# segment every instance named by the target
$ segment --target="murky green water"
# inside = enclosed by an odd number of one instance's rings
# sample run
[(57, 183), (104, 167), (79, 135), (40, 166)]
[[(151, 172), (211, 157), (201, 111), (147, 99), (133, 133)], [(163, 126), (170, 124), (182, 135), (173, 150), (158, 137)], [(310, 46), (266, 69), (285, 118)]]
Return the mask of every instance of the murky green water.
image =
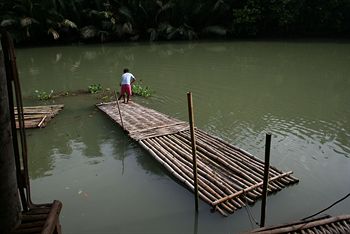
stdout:
[[(115, 88), (123, 67), (129, 67), (136, 77), (156, 91), (155, 97), (147, 99), (133, 99), (147, 106), (187, 121), (186, 91), (194, 92), (196, 126), (238, 146), (263, 159), (265, 132), (273, 132), (271, 163), (284, 171), (293, 170), (300, 183), (268, 197), (267, 224), (275, 224), (297, 220), (319, 211), (350, 192), (350, 42), (213, 42), (207, 43), (153, 44), (117, 44), (21, 49), (17, 50), (18, 64), (26, 105), (39, 103), (32, 98), (35, 90), (73, 91), (86, 88), (93, 83), (100, 83), (104, 87)], [(61, 216), (63, 233), (238, 233), (252, 228), (246, 209), (242, 209), (227, 218), (211, 212), (208, 204), (200, 202), (199, 220), (195, 221), (193, 194), (172, 178), (147, 152), (125, 136), (118, 126), (93, 107), (98, 101), (95, 96), (83, 95), (58, 98), (55, 103), (65, 103), (65, 109), (43, 129), (28, 130), (30, 171), (33, 199), (37, 202), (45, 202), (55, 199), (61, 200), (64, 206)], [(350, 212), (350, 198), (325, 213), (333, 215), (338, 215)], [(260, 201), (249, 209), (258, 221), (260, 213)]]

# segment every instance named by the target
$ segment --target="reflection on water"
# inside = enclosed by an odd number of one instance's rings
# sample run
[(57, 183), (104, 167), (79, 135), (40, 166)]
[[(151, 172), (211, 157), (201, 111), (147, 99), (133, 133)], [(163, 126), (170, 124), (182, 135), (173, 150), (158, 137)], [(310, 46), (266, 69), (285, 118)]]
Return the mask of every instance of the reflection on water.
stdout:
[[(30, 144), (30, 154), (33, 155), (29, 163), (31, 168), (34, 168), (30, 175), (32, 179), (50, 175), (54, 167), (55, 161), (67, 160), (70, 163), (64, 169), (60, 168), (57, 170), (68, 170), (78, 166), (71, 163), (72, 159), (77, 158), (86, 157), (84, 163), (92, 165), (103, 162), (104, 158), (113, 156), (117, 160), (124, 162), (125, 158), (143, 150), (138, 148), (136, 143), (131, 142), (118, 127), (111, 122), (107, 121), (94, 106), (94, 102), (99, 101), (94, 97), (82, 97), (76, 96), (74, 97), (65, 97), (62, 101), (66, 102), (65, 108), (60, 114), (60, 121), (53, 121), (49, 123), (51, 127), (43, 129), (28, 131), (28, 137)], [(137, 161), (146, 171), (150, 171), (158, 175), (162, 175), (163, 171), (149, 158), (137, 157)], [(78, 165), (82, 161), (76, 161)]]
[[(187, 120), (186, 91), (193, 91), (196, 126), (250, 152), (263, 159), (266, 132), (273, 133), (271, 163), (284, 171), (292, 170), (301, 181), (298, 185), (290, 187), (268, 198), (268, 225), (299, 219), (323, 208), (348, 192), (350, 172), (350, 78), (350, 44), (331, 42), (246, 42), (210, 43), (151, 44), (116, 44), (26, 49), (17, 50), (19, 69), (26, 105), (42, 104), (32, 98), (34, 90), (72, 91), (86, 89), (90, 84), (99, 83), (105, 88), (118, 89), (119, 76), (124, 67), (129, 67), (136, 77), (156, 91), (155, 96), (149, 99), (135, 98), (137, 102), (183, 120)], [(65, 109), (43, 129), (28, 130), (29, 158), (30, 174), (34, 199), (41, 202), (56, 199), (63, 200), (62, 226), (65, 233), (235, 233), (251, 229), (247, 213), (243, 209), (226, 219), (211, 213), (208, 205), (201, 201), (199, 216), (195, 220), (193, 195), (173, 179), (165, 169), (136, 143), (127, 138), (122, 130), (94, 107), (96, 97), (89, 95), (58, 98), (53, 102), (65, 104)], [(328, 214), (349, 213), (350, 201), (344, 201), (341, 206), (334, 207)], [(259, 218), (259, 203), (251, 207), (254, 216)]]

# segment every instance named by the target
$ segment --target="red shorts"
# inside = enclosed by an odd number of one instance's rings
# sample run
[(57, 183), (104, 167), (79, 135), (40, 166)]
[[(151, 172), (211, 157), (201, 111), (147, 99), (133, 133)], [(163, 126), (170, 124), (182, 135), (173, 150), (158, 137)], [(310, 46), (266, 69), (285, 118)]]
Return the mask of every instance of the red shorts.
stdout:
[(127, 84), (125, 84), (121, 86), (121, 95), (125, 95), (123, 94), (127, 93), (127, 95), (131, 96), (132, 94), (131, 85)]

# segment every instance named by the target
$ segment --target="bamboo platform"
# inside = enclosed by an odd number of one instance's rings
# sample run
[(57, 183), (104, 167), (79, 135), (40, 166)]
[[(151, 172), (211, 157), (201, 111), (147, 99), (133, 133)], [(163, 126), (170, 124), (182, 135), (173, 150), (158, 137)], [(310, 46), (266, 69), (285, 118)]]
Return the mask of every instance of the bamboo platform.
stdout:
[(283, 233), (304, 234), (326, 233), (329, 234), (346, 234), (350, 233), (350, 215), (343, 215), (334, 217), (328, 216), (324, 217), (305, 221), (298, 221), (293, 223), (275, 226), (260, 228), (247, 233), (252, 234), (279, 234)]
[[(45, 127), (47, 123), (61, 111), (64, 107), (64, 105), (47, 105), (45, 106), (41, 106), (23, 107), (24, 119), (25, 128), (38, 128)], [(17, 118), (17, 109), (15, 106), (16, 127), (17, 128), (19, 128), (19, 124)]]
[(58, 234), (62, 233), (59, 219), (59, 215), (61, 211), (62, 207), (62, 203), (56, 200), (52, 203), (40, 205), (36, 205), (28, 211), (23, 211), (20, 216), (20, 223), (10, 234), (21, 234), (25, 233), (30, 234), (51, 234), (53, 233)]
[[(262, 189), (264, 169), (264, 162), (245, 151), (230, 144), (217, 137), (211, 135), (199, 129), (195, 129), (197, 149), (197, 161), (199, 197), (225, 216), (249, 204), (255, 203), (262, 195)], [(129, 102), (129, 104), (119, 104), (122, 118), (120, 118), (117, 102), (100, 103), (96, 106), (111, 118), (115, 122), (124, 127), (124, 130), (159, 162), (176, 178), (192, 191), (194, 190), (194, 179), (192, 167), (193, 163), (192, 158), (191, 141), (188, 123), (171, 117), (133, 102)], [(291, 184), (297, 183), (298, 179), (292, 176), (292, 172), (283, 172), (271, 166), (268, 192), (276, 192)]]

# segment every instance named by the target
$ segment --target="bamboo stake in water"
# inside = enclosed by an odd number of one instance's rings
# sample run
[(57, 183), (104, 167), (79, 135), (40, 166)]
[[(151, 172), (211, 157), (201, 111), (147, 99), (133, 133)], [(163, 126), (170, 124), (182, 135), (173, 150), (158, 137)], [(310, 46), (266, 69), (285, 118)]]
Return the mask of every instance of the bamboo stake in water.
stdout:
[(193, 110), (192, 93), (190, 92), (187, 93), (188, 105), (189, 118), (191, 137), (192, 152), (193, 158), (193, 168), (194, 180), (194, 184), (195, 204), (195, 209), (197, 213), (198, 211), (198, 196), (199, 198), (198, 191), (198, 185), (197, 166), (196, 147), (196, 142), (194, 128), (194, 115)]
[(261, 212), (260, 227), (264, 227), (265, 225), (265, 221), (266, 205), (267, 191), (268, 187), (269, 171), (270, 152), (271, 140), (271, 134), (269, 133), (266, 134), (265, 154), (265, 160), (264, 175), (263, 186), (262, 201)]
[(121, 122), (121, 123), (123, 130), (125, 130), (124, 127), (121, 113), (120, 109), (119, 102), (116, 91), (114, 92), (115, 94), (115, 96), (117, 104), (119, 114)]

